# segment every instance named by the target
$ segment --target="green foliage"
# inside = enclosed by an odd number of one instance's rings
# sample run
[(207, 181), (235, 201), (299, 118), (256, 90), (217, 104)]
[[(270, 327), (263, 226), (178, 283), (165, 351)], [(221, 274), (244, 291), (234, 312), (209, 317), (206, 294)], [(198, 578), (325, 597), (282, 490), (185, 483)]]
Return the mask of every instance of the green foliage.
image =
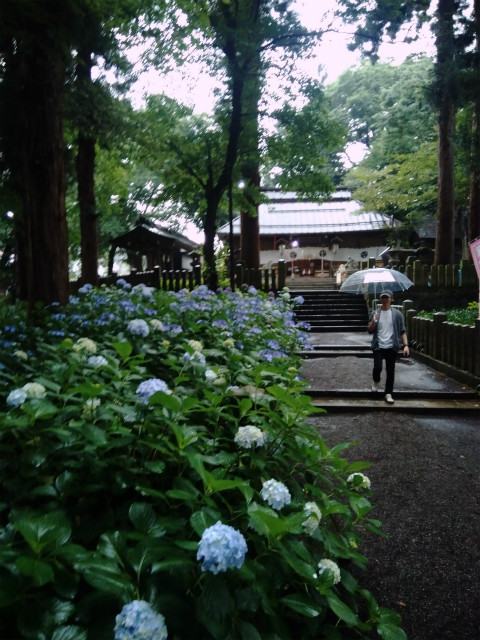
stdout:
[(478, 302), (474, 301), (468, 304), (467, 308), (439, 309), (428, 312), (426, 311), (419, 311), (418, 316), (426, 318), (433, 319), (434, 314), (441, 312), (447, 314), (447, 321), (459, 324), (473, 326), (478, 318)]
[[(118, 287), (95, 290), (86, 285), (66, 308), (45, 308), (37, 326), (27, 324), (21, 307), (2, 307), (2, 344), (0, 437), (2, 494), (0, 508), (0, 602), (3, 637), (93, 640), (112, 638), (115, 617), (125, 603), (141, 598), (165, 616), (170, 638), (264, 639), (370, 637), (375, 630), (383, 638), (405, 640), (396, 614), (378, 605), (372, 594), (360, 587), (349, 566), (365, 567), (366, 561), (360, 550), (364, 530), (379, 531), (380, 523), (371, 517), (371, 493), (349, 477), (369, 464), (350, 464), (342, 456), (347, 443), (330, 449), (306, 419), (315, 411), (298, 376), (299, 359), (293, 353), (306, 345), (307, 336), (291, 323), (295, 302), (287, 291), (277, 298), (259, 294), (253, 289), (215, 294), (203, 286), (190, 293), (155, 292), (140, 285), (129, 291), (119, 280)], [(204, 530), (219, 521), (243, 534), (248, 548), (242, 567), (215, 574), (201, 569), (196, 553)], [(292, 499), (276, 509), (262, 498), (262, 484), (271, 478), (285, 485)], [(263, 443), (246, 449), (235, 441), (241, 427), (254, 426), (264, 434)], [(306, 503), (316, 503), (320, 519), (306, 509)], [(334, 563), (324, 570), (317, 565), (326, 559)]]

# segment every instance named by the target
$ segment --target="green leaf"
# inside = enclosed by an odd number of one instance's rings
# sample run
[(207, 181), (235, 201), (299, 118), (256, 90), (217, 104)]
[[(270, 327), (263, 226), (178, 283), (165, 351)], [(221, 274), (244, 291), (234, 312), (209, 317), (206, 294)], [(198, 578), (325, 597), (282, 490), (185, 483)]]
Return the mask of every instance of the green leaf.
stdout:
[(243, 620), (239, 620), (237, 626), (239, 630), (241, 640), (262, 640), (262, 636), (254, 626), (254, 625), (249, 622)]
[(325, 609), (318, 603), (317, 603), (311, 598), (306, 595), (300, 594), (296, 594), (283, 597), (280, 601), (293, 610), (307, 617), (317, 617)]
[(94, 384), (88, 381), (86, 381), (81, 384), (73, 388), (68, 390), (68, 394), (79, 394), (86, 397), (91, 398), (98, 396), (103, 391), (104, 387), (98, 384)]
[(129, 511), (129, 517), (131, 521), (138, 530), (146, 534), (147, 534), (155, 527), (156, 521), (156, 515), (154, 510), (149, 504), (136, 502), (131, 505)]
[(362, 496), (358, 495), (350, 495), (349, 502), (351, 507), (358, 517), (362, 518), (373, 508), (369, 500)]
[(95, 447), (104, 446), (108, 441), (106, 434), (104, 430), (91, 424), (88, 424), (84, 426), (82, 433)]
[(52, 635), (51, 640), (87, 640), (87, 632), (80, 627), (72, 625), (68, 626), (64, 626), (56, 629)]
[(157, 391), (149, 397), (149, 405), (160, 405), (173, 412), (177, 412), (180, 410), (181, 404), (178, 398), (170, 394), (168, 394), (162, 391)]
[(135, 589), (129, 580), (115, 562), (107, 558), (103, 558), (98, 554), (94, 554), (93, 558), (80, 563), (75, 563), (75, 568), (82, 573), (86, 581), (93, 587), (101, 591), (120, 595), (124, 594), (132, 598), (135, 593)]
[(347, 605), (334, 594), (330, 593), (325, 596), (330, 607), (335, 614), (348, 625), (352, 627), (358, 625), (359, 619), (357, 615), (353, 612), (351, 608)]
[(192, 527), (199, 537), (202, 535), (205, 529), (215, 524), (220, 518), (221, 520), (220, 513), (208, 507), (205, 507), (200, 510), (193, 513), (190, 518), (190, 523)]
[(40, 420), (45, 420), (53, 418), (57, 414), (58, 410), (56, 406), (49, 401), (44, 399), (36, 401), (34, 406), (32, 402), (33, 410), (33, 418)]
[(146, 461), (144, 467), (153, 473), (160, 474), (164, 472), (166, 466), (164, 462), (159, 460), (156, 460), (152, 461)]
[(35, 587), (40, 587), (54, 580), (54, 573), (52, 567), (47, 563), (39, 559), (25, 556), (19, 556), (15, 561), (15, 566), (22, 575), (27, 575), (31, 577)]
[(122, 342), (120, 343), (115, 343), (114, 342), (113, 347), (115, 350), (123, 360), (127, 359), (131, 354), (133, 350), (133, 346), (129, 343), (127, 342)]
[(380, 636), (385, 640), (407, 640), (407, 636), (405, 632), (399, 627), (391, 623), (387, 623), (385, 624), (379, 624), (377, 627), (377, 631)]
[(40, 516), (26, 514), (14, 519), (13, 525), (21, 534), (35, 553), (40, 553), (48, 544), (58, 548), (70, 540), (71, 532), (70, 525), (63, 514), (57, 512), (53, 512)]
[(345, 470), (346, 473), (351, 473), (361, 471), (371, 466), (371, 463), (363, 461), (356, 461), (358, 462), (351, 463)]

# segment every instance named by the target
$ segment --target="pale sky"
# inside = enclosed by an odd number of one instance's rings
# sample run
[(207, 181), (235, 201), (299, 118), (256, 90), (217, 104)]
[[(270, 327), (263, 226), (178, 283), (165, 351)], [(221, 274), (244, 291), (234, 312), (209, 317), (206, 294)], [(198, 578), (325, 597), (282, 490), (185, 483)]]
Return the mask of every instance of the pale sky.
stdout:
[[(140, 107), (143, 94), (164, 93), (191, 106), (197, 112), (211, 112), (214, 101), (212, 91), (215, 85), (213, 79), (196, 67), (188, 75), (181, 76), (177, 73), (173, 73), (168, 76), (162, 76), (155, 70), (141, 73), (132, 93), (132, 100), (136, 108)], [(319, 65), (323, 66), (327, 84), (333, 82), (343, 71), (359, 62), (359, 53), (348, 51), (347, 46), (349, 40), (348, 33), (351, 28), (337, 24), (339, 32), (328, 33), (323, 37), (322, 42), (315, 50), (315, 56), (311, 59), (299, 62), (300, 69), (315, 78), (319, 78)], [(333, 10), (336, 6), (336, 0), (296, 0), (294, 7), (304, 25), (313, 30), (326, 25), (333, 17)], [(425, 53), (434, 56), (434, 46), (432, 36), (427, 25), (420, 40), (408, 45), (401, 43), (385, 43), (380, 46), (380, 56), (382, 61), (400, 64), (410, 53)]]

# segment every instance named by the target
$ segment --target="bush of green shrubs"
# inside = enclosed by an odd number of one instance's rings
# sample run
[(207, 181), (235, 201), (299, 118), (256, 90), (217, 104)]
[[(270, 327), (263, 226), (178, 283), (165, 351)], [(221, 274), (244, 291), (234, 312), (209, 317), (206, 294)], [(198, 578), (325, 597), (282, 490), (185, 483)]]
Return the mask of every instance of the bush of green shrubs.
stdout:
[(32, 326), (21, 307), (3, 307), (0, 334), (3, 347), (0, 368), (1, 398), (0, 457), (0, 636), (5, 639), (60, 640), (130, 640), (195, 639), (250, 640), (372, 638), (405, 639), (397, 613), (379, 605), (374, 596), (357, 582), (349, 568), (366, 566), (360, 543), (365, 530), (381, 533), (381, 523), (371, 517), (370, 482), (363, 472), (369, 463), (350, 463), (341, 456), (346, 444), (329, 449), (306, 418), (315, 411), (298, 375), (299, 361), (294, 352), (307, 347), (308, 334), (293, 321), (295, 301), (286, 290), (276, 298), (250, 290), (212, 292), (202, 286), (191, 292), (160, 292), (119, 281), (117, 287), (97, 289), (85, 285), (64, 309), (52, 304)]

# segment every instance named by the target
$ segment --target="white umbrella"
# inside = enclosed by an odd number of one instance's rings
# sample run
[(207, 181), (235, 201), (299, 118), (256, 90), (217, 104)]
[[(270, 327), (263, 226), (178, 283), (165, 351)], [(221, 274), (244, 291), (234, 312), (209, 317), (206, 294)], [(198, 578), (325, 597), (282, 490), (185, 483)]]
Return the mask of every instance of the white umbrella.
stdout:
[(358, 271), (349, 276), (341, 286), (339, 291), (350, 293), (373, 293), (376, 298), (377, 291), (384, 289), (394, 291), (405, 290), (411, 287), (413, 283), (409, 278), (399, 271), (393, 269), (377, 268), (371, 268)]

